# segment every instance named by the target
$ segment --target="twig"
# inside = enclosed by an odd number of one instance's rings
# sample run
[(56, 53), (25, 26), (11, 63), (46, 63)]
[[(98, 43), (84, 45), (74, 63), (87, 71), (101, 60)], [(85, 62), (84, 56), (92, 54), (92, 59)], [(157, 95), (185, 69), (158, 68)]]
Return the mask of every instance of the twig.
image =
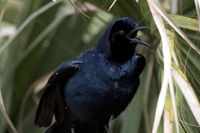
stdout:
[(196, 0), (194, 0), (196, 8), (198, 18), (199, 28), (199, 33), (200, 31), (200, 1)]
[(2, 95), (1, 90), (1, 79), (0, 82), (0, 107), (1, 105), (4, 110), (5, 110), (5, 108)]
[(2, 113), (2, 114), (4, 117), (6, 121), (11, 129), (13, 133), (17, 133), (17, 131), (12, 122), (7, 114), (7, 112), (6, 112), (4, 104), (3, 99), (1, 92), (1, 85), (0, 87), (0, 110)]
[[(1, 24), (3, 17), (6, 7), (8, 0), (5, 0), (2, 10), (0, 16), (0, 27), (1, 25)], [(1, 43), (1, 38), (0, 41)]]
[(0, 105), (0, 109), (4, 117), (11, 129), (12, 129), (13, 133), (18, 133), (12, 122), (6, 112), (3, 108), (4, 107)]
[(138, 23), (138, 26), (148, 14), (150, 11), (150, 9), (145, 15)]
[(113, 7), (117, 0), (114, 0), (110, 7), (109, 7), (108, 11), (111, 11), (109, 10)]
[[(92, 7), (91, 6), (90, 4), (86, 4), (86, 3), (81, 1), (83, 5), (87, 10), (88, 11), (92, 13), (93, 13), (91, 9), (88, 7)], [(96, 13), (95, 14), (95, 15), (98, 19), (104, 23), (109, 26), (109, 23), (107, 22), (101, 17)], [(100, 9), (96, 7), (97, 9), (96, 10), (98, 11)]]
[(5, 0), (2, 10), (0, 16), (0, 24), (1, 26), (1, 22), (5, 11), (8, 0)]
[(72, 4), (72, 6), (75, 8), (82, 14), (86, 17), (90, 19), (91, 19), (91, 18), (81, 11), (71, 0), (67, 0)]

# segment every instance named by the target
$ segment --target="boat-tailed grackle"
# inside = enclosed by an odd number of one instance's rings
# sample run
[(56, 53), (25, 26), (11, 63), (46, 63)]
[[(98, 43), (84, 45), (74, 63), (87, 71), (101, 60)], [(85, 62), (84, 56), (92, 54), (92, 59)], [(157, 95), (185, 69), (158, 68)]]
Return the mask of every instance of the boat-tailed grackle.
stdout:
[(126, 17), (127, 18), (122, 18), (115, 21), (110, 25), (98, 42), (95, 47), (83, 53), (76, 58), (63, 62), (55, 71), (49, 79), (47, 83), (36, 113), (35, 121), (35, 125), (41, 127), (49, 127), (52, 121), (53, 115), (55, 115), (56, 123), (51, 126), (46, 132), (49, 133), (92, 133), (109, 133), (108, 124), (110, 117), (116, 118), (127, 106), (137, 91), (140, 81), (139, 77), (145, 66), (145, 59), (143, 56), (136, 53), (136, 48), (137, 44), (145, 45), (150, 47), (150, 45), (138, 38), (136, 33), (140, 30), (150, 28), (146, 26), (139, 27), (137, 23), (134, 19)]

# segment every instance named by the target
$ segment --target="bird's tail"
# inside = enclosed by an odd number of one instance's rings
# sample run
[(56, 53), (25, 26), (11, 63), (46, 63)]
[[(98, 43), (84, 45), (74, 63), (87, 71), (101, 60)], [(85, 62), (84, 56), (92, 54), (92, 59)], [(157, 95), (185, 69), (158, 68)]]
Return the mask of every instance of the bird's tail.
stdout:
[(60, 124), (57, 124), (56, 122), (52, 125), (50, 125), (52, 126), (48, 128), (45, 133), (71, 133), (69, 125), (69, 119), (68, 112), (66, 112), (63, 120)]
[[(75, 133), (108, 133), (105, 127), (106, 126), (108, 127), (108, 125), (103, 125), (101, 122), (97, 122), (93, 123), (89, 123), (85, 124), (77, 123), (77, 125), (75, 127)], [(62, 122), (63, 123), (58, 124), (55, 122), (51, 127), (47, 129), (45, 133), (71, 133), (71, 130), (69, 126), (70, 124), (70, 116), (68, 114), (68, 110), (65, 114), (64, 118)]]

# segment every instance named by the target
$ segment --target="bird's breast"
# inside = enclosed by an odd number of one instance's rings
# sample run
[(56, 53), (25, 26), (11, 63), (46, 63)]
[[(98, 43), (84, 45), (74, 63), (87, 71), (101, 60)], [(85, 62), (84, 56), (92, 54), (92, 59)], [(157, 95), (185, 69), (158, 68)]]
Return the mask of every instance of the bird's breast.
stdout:
[[(98, 117), (106, 117), (112, 114), (116, 109), (120, 109), (122, 103), (123, 104), (129, 102), (132, 98), (135, 91), (134, 89), (137, 89), (137, 85), (133, 82), (134, 78), (133, 77), (132, 66), (130, 63), (125, 66), (120, 66), (103, 61), (99, 60), (98, 61), (94, 61), (88, 62), (82, 65), (79, 72), (77, 72), (75, 76), (71, 78), (69, 83), (66, 84), (65, 91), (65, 100), (69, 108), (74, 115), (77, 119), (81, 119), (81, 121), (86, 121), (89, 119), (93, 120), (94, 119), (100, 119)], [(134, 79), (137, 80), (139, 79)]]

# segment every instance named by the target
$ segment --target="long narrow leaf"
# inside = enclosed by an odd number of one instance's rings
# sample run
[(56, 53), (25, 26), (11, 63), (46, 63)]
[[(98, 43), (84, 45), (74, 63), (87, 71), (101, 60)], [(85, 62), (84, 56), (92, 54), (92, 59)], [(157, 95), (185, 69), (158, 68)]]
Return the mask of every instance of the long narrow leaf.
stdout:
[[(171, 97), (173, 109), (174, 110), (175, 122), (176, 127), (177, 131), (178, 132), (179, 132), (178, 119), (178, 117), (176, 105), (176, 100), (174, 91), (174, 87), (173, 82), (171, 70), (170, 69), (168, 75), (169, 81), (169, 85)], [(170, 63), (169, 70), (171, 66), (171, 59), (174, 46), (174, 34), (171, 32), (170, 32), (167, 30), (169, 40), (168, 45), (170, 52), (169, 50), (170, 54)], [(163, 51), (167, 50), (166, 49), (165, 50), (163, 46)]]
[[(155, 22), (157, 26), (162, 39), (163, 52), (164, 62), (164, 75), (163, 82), (160, 94), (164, 93), (162, 94), (165, 96), (164, 98), (164, 102), (166, 97), (166, 93), (168, 83), (169, 83), (171, 95), (172, 95), (172, 102), (175, 115), (175, 117), (177, 133), (179, 133), (178, 121), (178, 117), (177, 114), (175, 98), (173, 84), (171, 73), (171, 68), (170, 70), (171, 64), (171, 59), (169, 45), (169, 40), (167, 37), (165, 30), (164, 24), (161, 17), (158, 12), (157, 9), (153, 8), (156, 6), (152, 4), (151, 0), (148, 1), (148, 2)], [(158, 129), (159, 123), (161, 118), (162, 112), (164, 108), (164, 103), (161, 99), (161, 95), (159, 95), (158, 103), (157, 103), (155, 119), (154, 120), (153, 133), (156, 133)], [(162, 106), (161, 107), (161, 108), (158, 107)], [(156, 112), (160, 111), (159, 112), (159, 113)]]
[[(200, 1), (198, 0), (194, 0), (196, 8), (198, 19), (199, 27), (200, 27)], [(199, 28), (199, 32), (200, 32), (200, 28)]]
[(173, 77), (176, 82), (181, 90), (190, 108), (195, 118), (199, 125), (200, 125), (200, 104), (191, 86), (184, 75), (180, 70), (179, 68), (174, 65), (172, 67), (172, 71)]
[[(157, 133), (158, 128), (162, 114), (164, 107), (165, 100), (167, 92), (168, 80), (167, 69), (165, 69), (163, 81), (161, 89), (159, 96), (158, 101), (156, 108), (156, 111), (154, 121), (153, 128), (152, 132), (155, 133)], [(167, 39), (167, 34), (166, 36), (164, 25), (161, 17), (157, 12), (155, 9), (148, 0), (149, 6), (151, 11), (153, 15), (154, 21), (155, 21), (158, 28), (160, 32), (161, 33), (164, 31), (164, 34), (161, 34), (162, 39), (163, 45), (167, 46), (166, 42), (167, 43), (168, 42)]]
[(42, 7), (29, 16), (21, 25), (17, 30), (15, 34), (11, 37), (9, 39), (0, 49), (0, 56), (2, 53), (12, 42), (19, 34), (30, 22), (38, 16), (50, 8), (56, 5), (62, 1), (63, 0), (59, 0), (56, 2), (51, 2)]
[(172, 14), (173, 14), (177, 13), (178, 9), (178, 0), (171, 0), (171, 10)]
[(168, 15), (166, 12), (157, 0), (149, 0), (154, 7), (163, 18), (172, 26), (175, 30), (188, 44), (199, 54), (200, 54), (200, 51), (198, 47), (187, 37), (184, 33), (172, 20)]
[(169, 111), (165, 109), (164, 110), (164, 133), (172, 133), (173, 129), (172, 130), (173, 126), (173, 123), (171, 121), (171, 115)]
[(152, 129), (151, 127), (150, 118), (148, 110), (148, 106), (149, 96), (150, 86), (153, 72), (154, 62), (154, 56), (152, 53), (148, 56), (150, 56), (149, 59), (147, 67), (148, 66), (147, 80), (145, 86), (144, 102), (144, 115), (146, 124), (147, 132), (150, 133)]
[(50, 23), (45, 29), (45, 30), (42, 31), (33, 42), (29, 45), (27, 49), (25, 50), (24, 51), (16, 61), (14, 67), (15, 70), (18, 66), (31, 51), (38, 45), (39, 45), (39, 42), (46, 37), (49, 33), (50, 32), (59, 24), (61, 23), (64, 18), (64, 16), (58, 16), (55, 20)]

